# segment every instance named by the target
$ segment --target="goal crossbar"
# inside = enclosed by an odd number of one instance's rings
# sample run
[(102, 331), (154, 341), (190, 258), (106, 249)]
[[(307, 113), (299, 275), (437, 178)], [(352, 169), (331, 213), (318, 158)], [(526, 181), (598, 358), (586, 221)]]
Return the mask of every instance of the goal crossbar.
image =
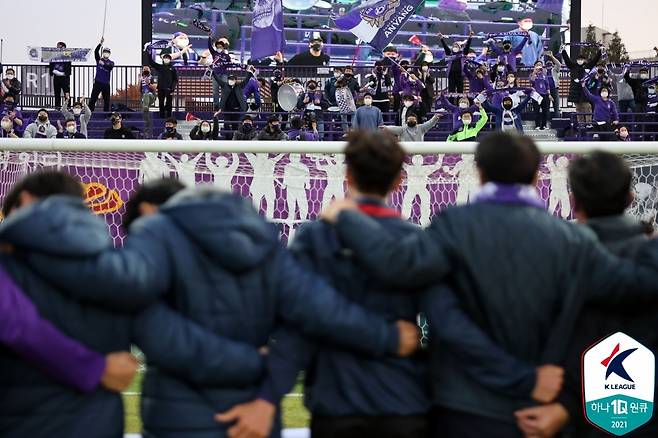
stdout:
[[(165, 140), (110, 140), (62, 139), (0, 139), (0, 151), (45, 151), (76, 152), (171, 152), (175, 153), (196, 152), (237, 153), (289, 153), (312, 154), (334, 154), (343, 152), (345, 142), (339, 141), (315, 142), (305, 141), (203, 141), (181, 140), (177, 141)], [(538, 147), (543, 154), (562, 154), (567, 153), (582, 154), (597, 150), (603, 150), (618, 154), (658, 154), (658, 142), (538, 142)], [(403, 142), (404, 149), (410, 154), (453, 154), (473, 153), (477, 142)]]

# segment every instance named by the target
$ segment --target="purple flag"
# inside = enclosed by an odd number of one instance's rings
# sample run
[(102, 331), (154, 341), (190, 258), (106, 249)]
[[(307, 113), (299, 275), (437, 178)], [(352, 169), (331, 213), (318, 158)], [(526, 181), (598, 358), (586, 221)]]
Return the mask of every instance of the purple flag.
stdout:
[(541, 9), (556, 14), (561, 14), (562, 12), (563, 4), (564, 0), (539, 0), (536, 6), (537, 9)]
[(361, 40), (378, 50), (382, 50), (391, 42), (408, 19), (412, 16), (422, 0), (370, 0), (357, 7), (344, 16), (334, 19), (336, 26), (341, 29), (350, 31)]
[(283, 51), (286, 44), (284, 34), (284, 30), (282, 0), (257, 0), (254, 7), (252, 22), (251, 55), (251, 59), (258, 59), (273, 55), (279, 51)]

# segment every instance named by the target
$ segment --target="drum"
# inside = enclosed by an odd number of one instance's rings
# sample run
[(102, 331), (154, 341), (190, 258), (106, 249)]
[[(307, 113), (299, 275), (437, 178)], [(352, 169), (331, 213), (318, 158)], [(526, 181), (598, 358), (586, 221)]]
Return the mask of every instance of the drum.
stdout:
[(279, 89), (277, 94), (279, 106), (285, 111), (291, 111), (296, 108), (298, 99), (300, 95), (304, 93), (304, 87), (296, 82), (292, 82), (285, 84), (281, 85)]

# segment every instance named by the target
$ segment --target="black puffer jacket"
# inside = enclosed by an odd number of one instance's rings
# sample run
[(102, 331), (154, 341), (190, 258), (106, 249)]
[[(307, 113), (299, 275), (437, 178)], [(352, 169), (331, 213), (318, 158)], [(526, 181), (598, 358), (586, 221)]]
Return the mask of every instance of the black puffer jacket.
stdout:
[(566, 50), (562, 50), (563, 61), (570, 71), (570, 85), (568, 101), (574, 103), (589, 102), (583, 93), (580, 80), (585, 76), (588, 71), (596, 66), (600, 59), (602, 54), (600, 50), (597, 53), (591, 60), (582, 65), (579, 65), (575, 62), (571, 60)]

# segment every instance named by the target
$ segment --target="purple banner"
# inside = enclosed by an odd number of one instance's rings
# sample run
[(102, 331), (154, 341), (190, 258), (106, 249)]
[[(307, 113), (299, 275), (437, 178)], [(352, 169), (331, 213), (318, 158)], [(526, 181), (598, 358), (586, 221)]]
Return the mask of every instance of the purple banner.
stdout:
[(252, 22), (251, 55), (251, 59), (259, 59), (276, 54), (276, 52), (284, 50), (286, 44), (283, 29), (284, 28), (283, 15), (282, 0), (256, 0), (254, 8)]

